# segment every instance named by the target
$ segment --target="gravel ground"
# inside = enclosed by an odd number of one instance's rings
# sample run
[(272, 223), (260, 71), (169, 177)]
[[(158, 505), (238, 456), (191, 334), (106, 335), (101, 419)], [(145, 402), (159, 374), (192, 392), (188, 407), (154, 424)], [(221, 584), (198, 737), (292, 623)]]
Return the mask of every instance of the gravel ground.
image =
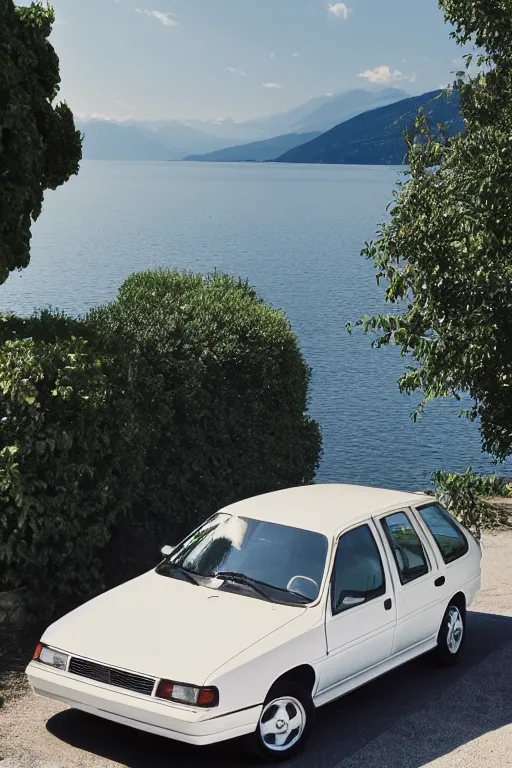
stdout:
[[(512, 768), (512, 532), (486, 535), (484, 539), (484, 585), (468, 617), (468, 639), (463, 660), (455, 669), (434, 671), (425, 659), (419, 659), (320, 710), (314, 736), (303, 754), (287, 764), (292, 768), (416, 768), (423, 766), (439, 768)], [(196, 749), (101, 720), (37, 697), (22, 688), (0, 711), (0, 768), (148, 768), (223, 768), (230, 763), (240, 767), (252, 765), (237, 749), (237, 743)]]

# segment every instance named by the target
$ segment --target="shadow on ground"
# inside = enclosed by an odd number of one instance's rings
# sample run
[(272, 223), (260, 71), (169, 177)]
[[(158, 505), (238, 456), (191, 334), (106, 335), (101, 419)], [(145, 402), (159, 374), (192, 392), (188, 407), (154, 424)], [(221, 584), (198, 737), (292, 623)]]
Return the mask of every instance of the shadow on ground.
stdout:
[[(455, 668), (439, 670), (432, 667), (427, 658), (418, 659), (318, 711), (315, 732), (305, 751), (287, 764), (292, 768), (333, 768), (343, 761), (343, 765), (362, 765), (356, 754), (389, 731), (389, 751), (381, 745), (373, 756), (365, 753), (364, 768), (381, 768), (388, 765), (398, 768), (418, 768), (485, 734), (512, 722), (512, 676), (509, 671), (512, 654), (512, 618), (473, 612), (468, 615), (468, 638), (463, 659)], [(232, 762), (241, 767), (255, 764), (241, 753), (239, 742), (195, 748), (105, 721), (74, 710), (68, 710), (53, 717), (47, 724), (48, 730), (59, 739), (75, 747), (109, 759), (129, 768), (223, 768)]]

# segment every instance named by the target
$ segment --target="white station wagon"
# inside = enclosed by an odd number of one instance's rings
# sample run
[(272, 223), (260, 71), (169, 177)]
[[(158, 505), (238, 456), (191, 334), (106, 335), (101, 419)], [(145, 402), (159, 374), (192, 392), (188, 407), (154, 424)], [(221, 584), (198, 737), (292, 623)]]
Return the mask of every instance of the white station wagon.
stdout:
[(481, 585), (481, 549), (475, 539), (432, 496), (334, 484), (309, 486), (271, 493), (234, 504), (214, 515), (179, 545), (162, 549), (164, 559), (155, 569), (88, 602), (47, 628), (26, 671), (35, 692), (89, 713), (148, 732), (196, 745), (203, 745), (243, 736), (264, 759), (281, 760), (298, 751), (312, 731), (316, 709), (429, 650), (444, 664), (457, 661), (465, 638), (466, 612)]

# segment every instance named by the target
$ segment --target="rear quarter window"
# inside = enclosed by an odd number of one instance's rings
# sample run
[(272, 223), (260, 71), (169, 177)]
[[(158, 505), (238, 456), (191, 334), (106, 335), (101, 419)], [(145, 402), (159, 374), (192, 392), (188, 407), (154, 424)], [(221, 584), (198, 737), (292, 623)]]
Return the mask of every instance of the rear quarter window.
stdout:
[(419, 507), (419, 514), (435, 540), (445, 563), (447, 564), (451, 563), (465, 555), (469, 549), (469, 544), (464, 534), (459, 528), (449, 513), (439, 503), (435, 503)]

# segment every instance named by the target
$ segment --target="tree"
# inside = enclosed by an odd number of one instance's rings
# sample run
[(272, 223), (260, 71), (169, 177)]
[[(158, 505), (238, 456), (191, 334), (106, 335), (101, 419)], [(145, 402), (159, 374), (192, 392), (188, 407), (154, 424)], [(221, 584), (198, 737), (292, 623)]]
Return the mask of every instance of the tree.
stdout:
[(72, 112), (64, 102), (53, 106), (60, 86), (59, 64), (58, 57), (48, 40), (55, 17), (51, 7), (40, 2), (34, 3), (29, 7), (15, 7), (13, 0), (0, 0), (0, 284), (6, 281), (11, 271), (27, 267), (30, 259), (30, 225), (41, 214), (44, 190), (57, 188), (78, 172), (81, 155), (81, 134), (75, 128)]
[(396, 344), (410, 361), (399, 381), (400, 391), (424, 393), (416, 416), (432, 398), (451, 396), (460, 399), (463, 392), (470, 396), (471, 406), (464, 411), (471, 419), (479, 419), (483, 448), (500, 460), (512, 454), (512, 228), (512, 47), (512, 0), (478, 3), (471, 0), (439, 0), (447, 22), (453, 25), (452, 35), (460, 45), (473, 44), (479, 54), (466, 56), (466, 72), (459, 72), (454, 86), (466, 126), (464, 132), (450, 139), (421, 115), (407, 140), (409, 170), (395, 191), (389, 219), (380, 229), (377, 241), (368, 243), (362, 254), (374, 260), (378, 280), (386, 283), (386, 301), (394, 306), (389, 314), (365, 317), (360, 321), (365, 331), (379, 334), (373, 346)]

